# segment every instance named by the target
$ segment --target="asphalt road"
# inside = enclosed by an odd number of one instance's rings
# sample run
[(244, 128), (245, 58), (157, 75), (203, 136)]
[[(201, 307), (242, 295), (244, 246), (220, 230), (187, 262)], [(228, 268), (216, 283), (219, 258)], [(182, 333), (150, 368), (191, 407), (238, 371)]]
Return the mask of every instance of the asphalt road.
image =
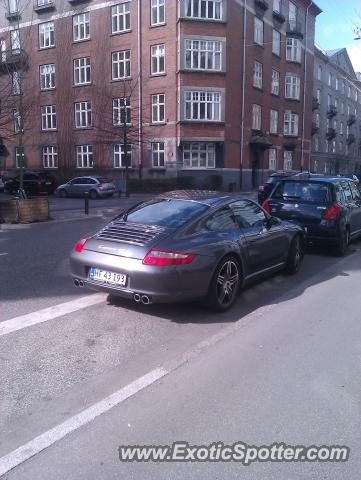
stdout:
[[(68, 253), (77, 239), (100, 226), (105, 219), (91, 219), (83, 221), (0, 228), (0, 327), (10, 320), (28, 314), (37, 321), (43, 308), (54, 307), (51, 319), (0, 336), (1, 401), (0, 406), (0, 469), (13, 461), (20, 464), (4, 476), (9, 479), (194, 479), (318, 479), (357, 480), (361, 469), (360, 454), (360, 325), (361, 242), (354, 244), (346, 258), (340, 260), (326, 252), (310, 252), (298, 276), (276, 275), (246, 289), (232, 310), (223, 314), (213, 314), (198, 304), (140, 306), (134, 303), (102, 297), (74, 288), (68, 277)], [(126, 444), (170, 444), (176, 440), (185, 440), (193, 444), (209, 444), (218, 440), (228, 444), (240, 441), (260, 445), (276, 442), (310, 445), (341, 444), (351, 447), (350, 461), (341, 464), (321, 463), (259, 463), (246, 467), (236, 463), (121, 463), (118, 459), (118, 446)], [(83, 305), (68, 314), (64, 309), (86, 296)], [(135, 395), (126, 399), (125, 390), (136, 382)], [(118, 400), (110, 407), (116, 393)], [(94, 306), (86, 305), (95, 298)]]

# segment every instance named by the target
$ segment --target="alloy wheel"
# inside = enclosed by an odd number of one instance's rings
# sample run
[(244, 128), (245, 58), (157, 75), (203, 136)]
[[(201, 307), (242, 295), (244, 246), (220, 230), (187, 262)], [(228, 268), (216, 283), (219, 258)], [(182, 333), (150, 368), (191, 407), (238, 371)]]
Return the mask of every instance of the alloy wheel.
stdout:
[(231, 259), (224, 262), (218, 274), (217, 281), (217, 298), (219, 302), (222, 307), (226, 307), (232, 302), (235, 295), (238, 289), (239, 281), (239, 269), (237, 263)]

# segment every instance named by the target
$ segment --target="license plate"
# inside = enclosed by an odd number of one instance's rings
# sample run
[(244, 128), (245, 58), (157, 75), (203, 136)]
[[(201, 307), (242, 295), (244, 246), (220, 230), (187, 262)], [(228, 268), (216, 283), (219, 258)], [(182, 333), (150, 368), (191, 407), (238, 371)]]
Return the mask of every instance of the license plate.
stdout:
[(114, 272), (104, 270), (93, 267), (91, 267), (88, 275), (89, 279), (97, 281), (108, 284), (124, 286), (126, 285), (127, 278), (126, 275)]

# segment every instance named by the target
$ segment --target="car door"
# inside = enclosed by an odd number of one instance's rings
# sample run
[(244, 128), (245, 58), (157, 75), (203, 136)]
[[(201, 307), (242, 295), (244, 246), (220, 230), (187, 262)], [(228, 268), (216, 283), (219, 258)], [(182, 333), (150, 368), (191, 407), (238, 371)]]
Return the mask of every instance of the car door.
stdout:
[(69, 183), (67, 188), (68, 194), (72, 196), (76, 196), (80, 195), (80, 191), (82, 178), (81, 177), (77, 177), (77, 178), (72, 179)]
[(347, 219), (350, 226), (350, 237), (357, 235), (358, 231), (361, 227), (358, 224), (358, 211), (359, 207), (358, 207), (356, 202), (353, 197), (352, 191), (350, 186), (350, 182), (342, 179), (341, 183), (341, 187), (343, 191), (345, 199), (345, 205), (347, 209)]
[(349, 184), (352, 194), (353, 199), (352, 216), (353, 223), (354, 229), (351, 233), (351, 236), (357, 236), (361, 235), (361, 194), (356, 184), (352, 181), (350, 181)]
[(240, 235), (246, 239), (248, 261), (251, 273), (255, 273), (260, 272), (281, 264), (285, 261), (288, 250), (288, 239), (283, 225), (281, 221), (270, 222), (262, 208), (254, 202), (247, 200), (239, 200), (229, 205), (233, 212), (241, 229)]

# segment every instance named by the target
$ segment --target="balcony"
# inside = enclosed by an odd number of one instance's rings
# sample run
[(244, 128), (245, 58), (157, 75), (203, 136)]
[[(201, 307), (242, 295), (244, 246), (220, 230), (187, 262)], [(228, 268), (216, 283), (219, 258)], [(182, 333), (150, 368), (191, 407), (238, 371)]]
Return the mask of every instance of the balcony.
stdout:
[(273, 17), (274, 21), (275, 21), (279, 24), (278, 26), (283, 24), (284, 23), (286, 19), (284, 15), (280, 12), (276, 11), (273, 11)]
[(264, 12), (268, 10), (269, 6), (267, 1), (263, 0), (255, 0), (255, 7), (258, 9), (263, 11)]
[(320, 105), (320, 103), (318, 99), (316, 98), (318, 97), (313, 97), (312, 106), (312, 111), (319, 109)]
[(28, 56), (25, 51), (21, 49), (22, 50), (14, 51), (8, 50), (10, 51), (1, 52), (0, 61), (0, 75), (4, 73), (7, 74), (11, 73), (15, 71), (27, 70), (29, 65), (28, 64)]
[(37, 4), (34, 7), (34, 11), (39, 14), (51, 11), (51, 10), (55, 10), (55, 5), (54, 1), (50, 0), (38, 0)]
[(20, 19), (21, 15), (19, 10), (15, 10), (17, 11), (7, 11), (5, 14), (6, 19), (10, 21), (15, 21)]
[(356, 122), (356, 115), (352, 114), (351, 113), (348, 117), (347, 122), (347, 126), (348, 124), (350, 126)]
[(346, 141), (347, 145), (350, 145), (355, 142), (355, 135), (353, 134), (349, 134), (347, 137)]
[(90, 0), (68, 0), (71, 5), (75, 5), (84, 3)]
[(311, 132), (313, 136), (314, 135), (319, 132), (320, 128), (319, 127), (316, 123), (317, 122), (312, 122)]
[(326, 137), (328, 141), (329, 141), (333, 140), (336, 136), (337, 134), (335, 129), (333, 128), (329, 128), (326, 133)]
[(337, 109), (335, 105), (329, 105), (327, 111), (327, 116), (329, 119), (332, 118), (337, 115)]
[(287, 24), (287, 28), (286, 32), (287, 36), (289, 36), (297, 38), (302, 40), (303, 38), (303, 28), (301, 22), (299, 22), (295, 20), (288, 20)]

